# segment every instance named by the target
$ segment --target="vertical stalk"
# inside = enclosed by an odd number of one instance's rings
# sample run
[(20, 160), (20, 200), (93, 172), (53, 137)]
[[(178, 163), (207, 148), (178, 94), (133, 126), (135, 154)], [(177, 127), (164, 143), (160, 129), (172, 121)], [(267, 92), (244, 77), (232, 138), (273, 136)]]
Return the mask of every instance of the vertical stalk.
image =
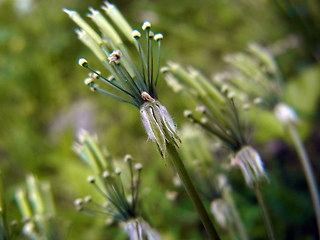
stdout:
[(244, 227), (243, 223), (236, 206), (232, 196), (231, 197), (231, 193), (230, 189), (226, 188), (227, 189), (224, 189), (222, 193), (223, 197), (229, 205), (233, 216), (234, 218), (236, 228), (239, 233), (242, 240), (249, 240), (247, 233)]
[(299, 157), (307, 182), (311, 197), (315, 214), (318, 230), (319, 238), (320, 236), (320, 205), (319, 194), (317, 185), (309, 159), (306, 152), (301, 140), (294, 125), (292, 124), (288, 124), (288, 129), (289, 133)]
[(208, 214), (204, 207), (204, 206), (200, 198), (198, 193), (195, 188), (185, 167), (177, 150), (175, 146), (169, 143), (167, 143), (167, 149), (169, 154), (169, 158), (172, 164), (175, 168), (188, 194), (192, 201), (194, 206), (198, 212), (198, 213), (203, 224), (208, 234), (210, 239), (215, 240), (220, 240), (220, 238), (210, 219)]
[(263, 217), (264, 222), (268, 237), (269, 240), (275, 240), (275, 238), (272, 224), (270, 218), (263, 193), (263, 192), (259, 183), (257, 183), (254, 187), (254, 191), (258, 201)]

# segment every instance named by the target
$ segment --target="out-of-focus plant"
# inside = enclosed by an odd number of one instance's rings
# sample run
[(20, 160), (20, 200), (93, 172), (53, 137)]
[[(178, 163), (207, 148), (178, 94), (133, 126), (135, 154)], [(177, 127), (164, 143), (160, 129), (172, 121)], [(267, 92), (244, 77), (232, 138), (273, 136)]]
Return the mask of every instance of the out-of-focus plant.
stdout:
[[(105, 200), (105, 204), (100, 204), (93, 200), (91, 196), (76, 199), (75, 202), (76, 209), (94, 216), (109, 217), (106, 221), (111, 222), (115, 221), (121, 223), (125, 232), (131, 240), (160, 240), (161, 238), (159, 234), (149, 226), (149, 224), (142, 218), (139, 206), (140, 200), (139, 196), (140, 180), (140, 175), (142, 168), (142, 163), (135, 163), (135, 161), (130, 155), (125, 155), (124, 161), (130, 171), (127, 176), (112, 158), (110, 154), (105, 149), (104, 154), (99, 146), (96, 137), (92, 136), (87, 131), (83, 130), (79, 135), (80, 143), (73, 144), (73, 149), (78, 155), (94, 172), (95, 176), (89, 176), (87, 180), (95, 187)], [(123, 179), (125, 176), (130, 180), (128, 185)]]
[(2, 175), (0, 171), (0, 239), (6, 240), (10, 240), (16, 239), (19, 234), (20, 230), (18, 224), (19, 223), (15, 220), (14, 220), (10, 222), (8, 221), (7, 216), (8, 208), (7, 210), (6, 205), (4, 199), (4, 190), (2, 184)]
[(221, 92), (212, 84), (197, 70), (191, 67), (187, 70), (175, 62), (169, 61), (163, 70), (166, 81), (170, 82), (170, 87), (178, 83), (181, 87), (182, 91), (188, 91), (201, 105), (193, 112), (186, 109), (185, 116), (195, 123), (201, 126), (203, 129), (217, 137), (230, 151), (233, 155), (231, 164), (240, 168), (246, 183), (249, 188), (253, 189), (257, 197), (262, 213), (269, 239), (274, 239), (273, 229), (268, 211), (265, 203), (261, 186), (261, 181), (267, 178), (259, 153), (250, 145), (248, 140), (249, 128), (244, 115), (250, 106), (247, 104), (240, 104), (236, 97), (236, 92), (226, 87), (221, 88)]
[(254, 99), (260, 102), (259, 106), (273, 112), (276, 117), (290, 137), (296, 150), (306, 178), (311, 196), (319, 231), (320, 231), (320, 201), (318, 189), (309, 158), (298, 133), (297, 128), (299, 120), (297, 115), (293, 108), (283, 101), (283, 81), (281, 72), (274, 58), (268, 49), (254, 43), (248, 45), (248, 49), (249, 53), (239, 53), (226, 55), (225, 60), (234, 67), (233, 71), (226, 72), (223, 74), (216, 75), (215, 80), (221, 87), (236, 89), (240, 94), (245, 95), (248, 101)]
[[(117, 100), (131, 104), (137, 107), (140, 111), (141, 119), (149, 138), (156, 143), (161, 156), (165, 158), (168, 154), (171, 162), (180, 177), (187, 192), (198, 212), (202, 222), (207, 232), (211, 239), (220, 239), (201, 200), (185, 168), (177, 149), (179, 145), (180, 141), (177, 130), (172, 118), (165, 107), (159, 102), (156, 87), (159, 81), (159, 75), (162, 34), (154, 34), (151, 30), (151, 24), (145, 21), (141, 29), (146, 33), (145, 47), (141, 42), (141, 33), (137, 30), (132, 31), (132, 29), (120, 12), (114, 5), (106, 1), (102, 8), (106, 13), (108, 17), (111, 21), (106, 20), (99, 11), (89, 8), (91, 12), (89, 16), (99, 28), (102, 34), (102, 37), (93, 30), (81, 17), (77, 12), (65, 9), (64, 10), (69, 16), (81, 29), (76, 31), (81, 41), (91, 49), (112, 75), (107, 78), (102, 76), (99, 71), (94, 70), (84, 58), (79, 59), (79, 64), (90, 71), (89, 78), (85, 79), (85, 83), (94, 91), (100, 92)], [(123, 34), (127, 40), (135, 46), (140, 58), (140, 67), (135, 64), (123, 42), (115, 29), (110, 22), (112, 22)], [(116, 93), (101, 88), (96, 84), (96, 80), (100, 80), (113, 89)], [(157, 54), (154, 58), (154, 40), (157, 44)]]
[(26, 188), (19, 188), (15, 193), (15, 199), (20, 211), (24, 225), (22, 231), (24, 235), (30, 239), (41, 240), (50, 240), (59, 239), (58, 231), (57, 231), (54, 220), (55, 216), (55, 207), (54, 207), (50, 184), (47, 182), (39, 182), (34, 175), (28, 175), (26, 178)]
[(242, 220), (237, 209), (235, 202), (232, 196), (232, 192), (231, 187), (224, 172), (228, 170), (228, 166), (224, 160), (225, 155), (221, 147), (221, 143), (217, 141), (212, 142), (212, 140), (200, 130), (188, 124), (182, 127), (181, 133), (181, 137), (184, 143), (181, 148), (182, 156), (193, 170), (193, 177), (201, 192), (211, 203), (211, 211), (216, 221), (224, 232), (225, 232), (233, 239), (237, 239), (238, 234), (242, 240), (249, 240)]

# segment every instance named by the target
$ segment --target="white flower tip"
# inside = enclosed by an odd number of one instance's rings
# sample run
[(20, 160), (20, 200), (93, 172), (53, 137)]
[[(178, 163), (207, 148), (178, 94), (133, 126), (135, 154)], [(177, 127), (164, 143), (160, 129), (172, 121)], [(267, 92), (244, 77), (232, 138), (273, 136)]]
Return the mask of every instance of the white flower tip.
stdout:
[(167, 199), (171, 201), (175, 201), (176, 200), (178, 196), (178, 192), (174, 191), (166, 191), (166, 193), (165, 194)]
[(77, 206), (81, 206), (83, 202), (83, 199), (79, 198), (78, 198), (74, 200), (74, 204), (77, 208)]
[(153, 37), (154, 39), (154, 33), (151, 31), (149, 31), (148, 37), (152, 39)]
[(108, 57), (109, 63), (112, 63), (113, 62), (117, 64), (120, 63), (120, 59), (122, 55), (121, 51), (120, 50), (116, 50), (112, 52)]
[(62, 8), (62, 12), (63, 11), (69, 15), (70, 16), (75, 13), (76, 13), (76, 11), (67, 9), (66, 8)]
[(185, 110), (183, 113), (184, 116), (188, 118), (192, 116), (192, 111), (190, 110)]
[(137, 30), (133, 30), (132, 33), (132, 37), (135, 38), (140, 38), (141, 37), (141, 33)]
[(85, 140), (86, 142), (87, 137), (89, 136), (89, 132), (86, 130), (82, 128), (79, 130), (78, 137), (79, 140), (82, 144)]
[(155, 99), (150, 96), (150, 94), (148, 94), (148, 93), (144, 91), (144, 92), (141, 93), (141, 98), (146, 101), (151, 102), (155, 102)]
[(221, 91), (222, 93), (226, 93), (228, 89), (228, 85), (224, 84), (223, 86), (222, 84)]
[(275, 108), (274, 111), (274, 113), (276, 117), (281, 124), (286, 125), (291, 123), (295, 123), (297, 120), (297, 115), (293, 109), (291, 107), (284, 103), (278, 103)]
[(152, 28), (151, 27), (151, 23), (147, 21), (145, 21), (142, 26), (143, 31), (144, 30)]
[(120, 168), (117, 167), (115, 170), (115, 173), (118, 175), (122, 173), (120, 172), (122, 172)]
[(85, 67), (87, 64), (87, 60), (83, 58), (81, 58), (78, 60), (78, 64), (83, 67)]
[(201, 105), (202, 106), (197, 106), (196, 109), (196, 111), (202, 114), (205, 114), (207, 111), (206, 107)]
[(233, 99), (235, 96), (235, 92), (229, 92), (227, 95), (227, 96), (229, 99)]
[(163, 35), (160, 33), (158, 33), (154, 35), (154, 39), (155, 41), (162, 40), (163, 39)]
[(135, 164), (134, 168), (139, 171), (142, 170), (143, 166), (141, 163), (136, 163), (138, 164)]
[(167, 66), (163, 66), (165, 67), (161, 67), (160, 70), (161, 73), (166, 73), (170, 71), (170, 68)]
[(107, 178), (111, 175), (110, 174), (108, 171), (104, 171), (102, 174), (102, 177), (106, 179)]
[(87, 203), (91, 202), (92, 198), (90, 195), (87, 195), (87, 196), (83, 198), (83, 202), (86, 203)]
[(99, 14), (99, 11), (94, 9), (93, 7), (89, 7), (88, 9), (90, 12), (91, 13), (87, 13), (86, 16), (90, 18), (92, 18), (98, 14)]
[(261, 100), (263, 99), (258, 97), (254, 99), (253, 102), (253, 103), (257, 105), (262, 103), (263, 100)]
[(103, 7), (107, 9), (106, 10), (112, 7), (113, 7), (115, 6), (107, 1), (104, 1), (105, 7)]
[(84, 79), (84, 83), (85, 85), (89, 85), (90, 83), (94, 82), (94, 79), (89, 77), (89, 78)]
[(126, 154), (124, 158), (124, 162), (126, 162), (126, 163), (134, 160), (133, 159), (133, 158), (130, 154)]
[(95, 178), (94, 176), (88, 176), (87, 178), (87, 182), (92, 183), (94, 183), (96, 179)]

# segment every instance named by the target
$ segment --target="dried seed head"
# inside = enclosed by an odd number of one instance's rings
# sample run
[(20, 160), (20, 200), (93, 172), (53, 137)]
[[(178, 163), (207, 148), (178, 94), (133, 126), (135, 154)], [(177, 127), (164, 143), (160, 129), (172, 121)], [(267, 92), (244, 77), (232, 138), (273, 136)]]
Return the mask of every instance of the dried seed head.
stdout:
[(239, 167), (245, 180), (247, 185), (250, 187), (257, 183), (263, 179), (268, 179), (268, 178), (264, 169), (263, 163), (259, 154), (255, 149), (249, 146), (247, 146), (239, 150), (234, 158), (231, 161), (231, 165)]
[(140, 113), (141, 119), (150, 140), (156, 142), (158, 148), (163, 158), (167, 158), (166, 157), (167, 150), (166, 149), (168, 142), (178, 147), (178, 145), (181, 141), (177, 133), (177, 130), (172, 118), (165, 107), (161, 105), (159, 101), (149, 102), (151, 101), (146, 101), (140, 108)]

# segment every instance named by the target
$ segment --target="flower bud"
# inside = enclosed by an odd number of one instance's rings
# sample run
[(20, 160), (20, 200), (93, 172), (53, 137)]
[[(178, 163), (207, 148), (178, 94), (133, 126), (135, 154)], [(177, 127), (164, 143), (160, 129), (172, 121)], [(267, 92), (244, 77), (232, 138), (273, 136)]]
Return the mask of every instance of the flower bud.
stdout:
[(291, 107), (284, 103), (279, 103), (275, 106), (274, 111), (274, 113), (276, 117), (281, 124), (286, 125), (297, 122), (297, 115), (293, 109)]

